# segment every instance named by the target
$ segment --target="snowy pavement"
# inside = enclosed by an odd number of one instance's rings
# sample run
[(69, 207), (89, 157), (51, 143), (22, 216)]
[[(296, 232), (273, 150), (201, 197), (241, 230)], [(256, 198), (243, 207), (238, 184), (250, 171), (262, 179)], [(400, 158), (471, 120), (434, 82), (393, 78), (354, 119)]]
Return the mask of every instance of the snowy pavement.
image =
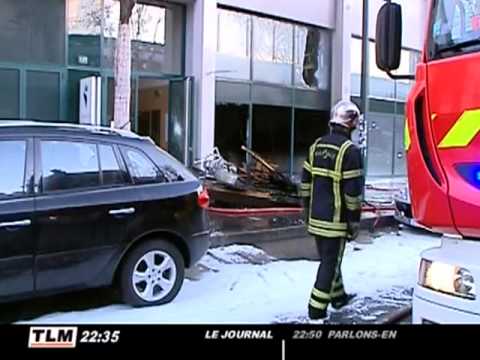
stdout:
[[(316, 273), (318, 262), (301, 260), (293, 261), (274, 260), (262, 251), (253, 247), (235, 245), (210, 250), (189, 276), (177, 298), (170, 304), (154, 307), (136, 309), (118, 304), (80, 311), (71, 311), (60, 313), (51, 313), (32, 320), (33, 323), (101, 323), (210, 324), (230, 323), (243, 324), (261, 324), (304, 321), (306, 314), (306, 306)], [(400, 235), (392, 233), (373, 238), (373, 244), (348, 244), (343, 265), (344, 280), (348, 291), (359, 293), (357, 300), (340, 312), (331, 313), (332, 322), (351, 323), (364, 323), (373, 322), (390, 309), (410, 303), (412, 289), (416, 280), (418, 256), (422, 250), (440, 244), (440, 238), (429, 234), (406, 230)]]

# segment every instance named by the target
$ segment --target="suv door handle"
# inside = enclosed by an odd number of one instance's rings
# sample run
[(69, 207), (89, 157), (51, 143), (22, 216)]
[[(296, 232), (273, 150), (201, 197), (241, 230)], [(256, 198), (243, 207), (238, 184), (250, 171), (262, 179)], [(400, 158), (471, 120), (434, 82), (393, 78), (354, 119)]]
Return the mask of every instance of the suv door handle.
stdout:
[(126, 208), (122, 209), (115, 209), (109, 210), (109, 214), (112, 215), (130, 215), (135, 213), (135, 208)]
[(6, 222), (0, 223), (0, 228), (8, 228), (23, 227), (30, 226), (31, 224), (31, 220), (20, 220), (22, 221)]

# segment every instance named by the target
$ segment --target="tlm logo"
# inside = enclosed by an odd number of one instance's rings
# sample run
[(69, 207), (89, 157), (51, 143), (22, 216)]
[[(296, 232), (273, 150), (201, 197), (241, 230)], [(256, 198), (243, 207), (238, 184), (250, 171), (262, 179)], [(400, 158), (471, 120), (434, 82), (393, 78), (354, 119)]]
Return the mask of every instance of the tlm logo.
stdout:
[(31, 348), (75, 348), (77, 339), (77, 327), (31, 327), (30, 329), (28, 346)]

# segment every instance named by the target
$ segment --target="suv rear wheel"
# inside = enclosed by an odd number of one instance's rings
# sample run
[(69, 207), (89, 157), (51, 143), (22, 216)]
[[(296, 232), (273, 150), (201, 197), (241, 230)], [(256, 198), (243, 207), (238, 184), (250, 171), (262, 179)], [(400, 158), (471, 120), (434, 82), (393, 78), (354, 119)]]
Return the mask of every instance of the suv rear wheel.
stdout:
[(184, 260), (182, 255), (178, 249), (170, 243), (163, 240), (153, 240), (141, 244), (128, 254), (125, 262), (121, 270), (120, 279), (120, 285), (121, 295), (124, 302), (133, 306), (147, 306), (164, 304), (172, 301), (176, 296), (180, 290), (184, 279)]

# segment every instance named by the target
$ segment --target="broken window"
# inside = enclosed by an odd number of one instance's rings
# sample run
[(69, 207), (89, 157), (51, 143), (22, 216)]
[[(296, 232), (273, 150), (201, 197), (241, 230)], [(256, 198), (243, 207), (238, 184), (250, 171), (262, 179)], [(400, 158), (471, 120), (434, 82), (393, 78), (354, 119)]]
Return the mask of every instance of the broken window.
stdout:
[(291, 129), (291, 108), (274, 106), (254, 105), (253, 108), (252, 145), (254, 151), (259, 154), (273, 166), (283, 173), (288, 173), (289, 169)]
[(215, 146), (218, 147), (223, 157), (227, 160), (239, 166), (245, 161), (245, 153), (241, 150), (241, 146), (247, 144), (247, 135), (248, 105), (228, 104), (217, 104), (215, 118)]
[(327, 90), (330, 86), (331, 33), (327, 31), (312, 27), (300, 26), (295, 26), (295, 42), (296, 46), (295, 53), (295, 82), (296, 86)]

